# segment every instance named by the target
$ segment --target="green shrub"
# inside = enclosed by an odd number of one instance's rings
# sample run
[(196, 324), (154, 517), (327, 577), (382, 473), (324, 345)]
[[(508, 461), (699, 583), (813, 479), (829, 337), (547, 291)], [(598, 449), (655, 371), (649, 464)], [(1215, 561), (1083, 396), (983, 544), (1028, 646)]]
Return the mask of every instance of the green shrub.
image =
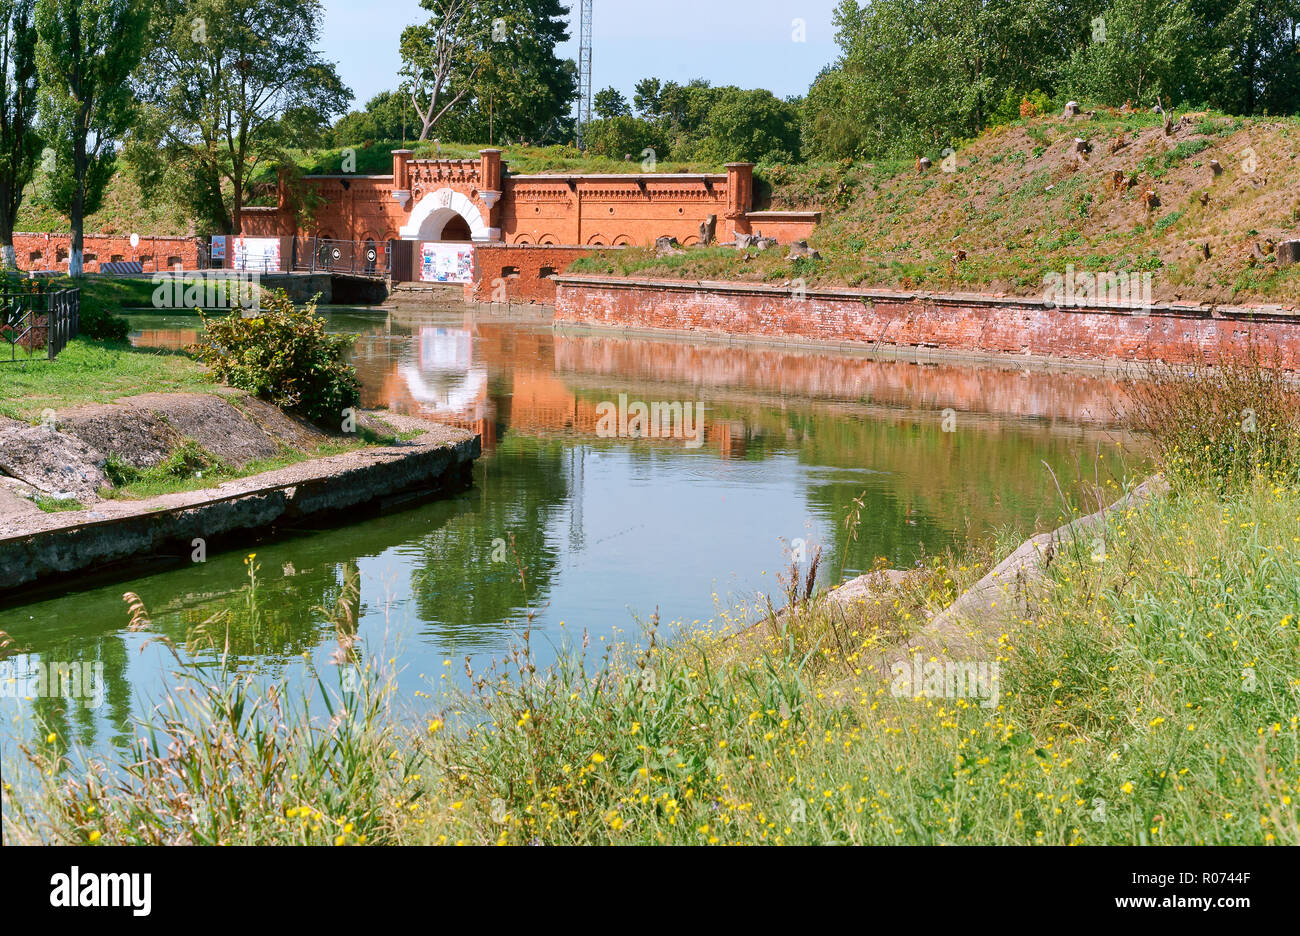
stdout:
[(645, 149), (653, 149), (657, 160), (667, 156), (669, 148), (667, 137), (658, 125), (640, 118), (625, 115), (591, 121), (584, 125), (584, 138), (591, 154), (617, 159), (630, 155), (633, 161), (639, 164), (643, 159)]
[(338, 427), (345, 409), (356, 407), (360, 401), (360, 384), (354, 368), (344, 358), (353, 341), (352, 336), (326, 333), (324, 319), (316, 314), (314, 301), (299, 310), (281, 289), (264, 299), (262, 308), (250, 316), (247, 311), (233, 311), (228, 317), (210, 320), (204, 317), (205, 337), (198, 349), (198, 358), (213, 369), (216, 378), (322, 425)]
[(79, 316), (79, 335), (97, 341), (120, 342), (125, 341), (129, 333), (129, 323), (124, 319), (114, 316), (106, 306), (98, 303), (90, 303), (81, 305)]

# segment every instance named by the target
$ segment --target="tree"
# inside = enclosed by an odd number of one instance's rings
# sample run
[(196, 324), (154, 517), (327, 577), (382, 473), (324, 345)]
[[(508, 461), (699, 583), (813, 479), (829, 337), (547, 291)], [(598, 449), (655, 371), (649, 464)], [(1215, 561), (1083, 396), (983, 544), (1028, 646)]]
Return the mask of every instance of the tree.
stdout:
[(833, 68), (822, 73), (809, 93), (804, 120), (811, 155), (827, 156), (855, 145), (855, 155), (908, 155), (981, 132), (1010, 90), (1054, 89), (1068, 51), (1083, 44), (1097, 0), (875, 0), (865, 7), (852, 0), (843, 0), (834, 14), (841, 55)]
[(637, 82), (634, 88), (633, 103), (639, 116), (647, 118), (657, 117), (659, 113), (662, 84), (658, 78), (644, 78)]
[(333, 129), (333, 142), (335, 146), (359, 146), (371, 141), (398, 141), (407, 139), (414, 131), (413, 122), (416, 118), (409, 96), (400, 91), (384, 91), (372, 98), (362, 110), (354, 110), (338, 120)]
[(69, 217), (71, 226), (70, 276), (82, 273), (85, 216), (96, 211), (114, 167), (116, 141), (130, 125), (132, 100), (129, 78), (140, 61), (149, 11), (137, 0), (36, 0), (38, 95), (42, 130), (53, 149), (53, 164), (45, 178), (48, 200)]
[(779, 99), (766, 89), (746, 90), (725, 88), (710, 110), (705, 125), (704, 152), (716, 162), (755, 161), (794, 161), (800, 152), (800, 111), (796, 105)]
[(1104, 104), (1121, 105), (1127, 101), (1147, 108), (1160, 99), (1179, 103), (1198, 93), (1190, 81), (1201, 66), (1215, 72), (1224, 70), (1223, 50), (1218, 54), (1201, 48), (1191, 0), (1111, 0), (1098, 21), (1095, 34), (1073, 54), (1064, 71), (1063, 85), (1069, 94)]
[(540, 142), (559, 141), (572, 135), (572, 119), (568, 116), (577, 91), (577, 70), (574, 61), (557, 57), (556, 47), (568, 39), (568, 8), (559, 0), (481, 0), (472, 7), (475, 37), (487, 37), (487, 44), (482, 48), (483, 64), (474, 79), (472, 99), (467, 103), (464, 128), (481, 140), (516, 139)]
[(16, 261), (13, 243), (13, 230), (25, 188), (32, 178), (36, 157), (40, 149), (40, 140), (33, 128), (37, 109), (36, 35), (33, 16), (34, 0), (0, 0), (0, 65), (5, 83), (0, 102), (0, 265), (5, 269), (16, 269)]
[(472, 15), (477, 0), (421, 0), (421, 7), (433, 13), (427, 22), (407, 27), (402, 33), (399, 47), (403, 63), (401, 71), (406, 89), (421, 125), (419, 140), (427, 139), (433, 126), (471, 92), (474, 79), (484, 63), (486, 45), (495, 30), (499, 34), (502, 28)]
[[(242, 211), (257, 170), (284, 160), (286, 148), (321, 142), (332, 118), (343, 112), (351, 95), (334, 68), (315, 49), (324, 12), (319, 0), (157, 0), (156, 28), (139, 83), (142, 96), (156, 112), (165, 145), (182, 165), (216, 230), (238, 234), (242, 229)], [(228, 195), (231, 207), (228, 214), (223, 203)]]
[(588, 149), (592, 154), (618, 159), (631, 155), (638, 163), (646, 157), (645, 149), (654, 150), (656, 161), (668, 153), (668, 142), (664, 130), (654, 122), (625, 114), (591, 121), (584, 125), (584, 139)]
[(605, 119), (622, 116), (630, 116), (630, 109), (626, 99), (623, 94), (613, 87), (608, 87), (596, 92), (593, 101), (593, 107), (598, 118)]

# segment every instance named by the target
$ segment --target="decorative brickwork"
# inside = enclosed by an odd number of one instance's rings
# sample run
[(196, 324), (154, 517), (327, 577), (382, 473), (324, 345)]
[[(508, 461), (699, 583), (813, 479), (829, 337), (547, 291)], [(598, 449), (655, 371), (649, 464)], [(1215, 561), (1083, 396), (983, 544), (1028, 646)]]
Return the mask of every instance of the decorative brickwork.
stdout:
[(410, 150), (393, 151), (393, 175), (377, 176), (342, 175), (310, 176), (303, 180), (324, 202), (315, 215), (314, 229), (298, 231), (283, 178), (278, 207), (246, 209), (242, 231), (247, 236), (300, 235), (359, 241), (396, 239), (431, 240), (467, 239), (516, 245), (649, 246), (660, 236), (672, 236), (685, 246), (699, 242), (701, 223), (716, 215), (716, 238), (721, 241), (757, 231), (784, 241), (806, 238), (819, 217), (815, 212), (752, 212), (753, 184), (751, 163), (728, 164), (726, 174), (662, 174), (654, 173), (509, 175), (498, 150), (487, 149), (475, 160), (413, 159)]

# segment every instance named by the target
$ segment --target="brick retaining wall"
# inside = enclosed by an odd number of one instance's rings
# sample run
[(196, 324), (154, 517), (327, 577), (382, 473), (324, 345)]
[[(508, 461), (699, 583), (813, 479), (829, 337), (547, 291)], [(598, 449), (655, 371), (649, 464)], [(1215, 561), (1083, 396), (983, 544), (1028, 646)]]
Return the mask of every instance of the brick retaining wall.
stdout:
[(811, 289), (800, 299), (788, 289), (753, 284), (650, 280), (567, 275), (557, 278), (556, 321), (614, 328), (654, 329), (722, 335), (924, 349), (983, 357), (1012, 355), (1039, 360), (1110, 362), (1189, 361), (1203, 353), (1212, 358), (1223, 347), (1241, 347), (1250, 340), (1279, 350), (1286, 366), (1300, 370), (1300, 313), (1278, 307), (1217, 307), (1160, 303), (1148, 309), (1106, 306), (1059, 307), (1036, 298), (925, 294), (867, 290)]
[(475, 244), (475, 257), (478, 268), (475, 283), (465, 288), (465, 301), (554, 304), (556, 297), (556, 287), (552, 276), (565, 272), (574, 261), (597, 249), (614, 249), (576, 246), (536, 245)]

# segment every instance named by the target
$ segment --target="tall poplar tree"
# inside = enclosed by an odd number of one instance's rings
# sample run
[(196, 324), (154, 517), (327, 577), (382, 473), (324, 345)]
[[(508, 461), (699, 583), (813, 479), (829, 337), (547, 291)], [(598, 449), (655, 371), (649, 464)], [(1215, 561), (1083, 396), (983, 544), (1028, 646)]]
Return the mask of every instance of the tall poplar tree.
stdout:
[(16, 259), (13, 244), (13, 232), (26, 185), (30, 182), (41, 142), (34, 128), (37, 108), (36, 93), (37, 86), (35, 52), (36, 40), (33, 12), (34, 0), (0, 0), (0, 70), (3, 74), (4, 86), (0, 99), (0, 265), (5, 269), (16, 269)]
[(71, 226), (70, 275), (82, 274), (85, 217), (97, 210), (115, 164), (117, 142), (130, 125), (133, 99), (128, 80), (141, 59), (148, 13), (144, 0), (36, 0), (35, 14), (37, 35), (36, 56), (39, 80), (39, 108), (42, 133), (53, 153), (45, 180), (49, 202), (69, 217)]

